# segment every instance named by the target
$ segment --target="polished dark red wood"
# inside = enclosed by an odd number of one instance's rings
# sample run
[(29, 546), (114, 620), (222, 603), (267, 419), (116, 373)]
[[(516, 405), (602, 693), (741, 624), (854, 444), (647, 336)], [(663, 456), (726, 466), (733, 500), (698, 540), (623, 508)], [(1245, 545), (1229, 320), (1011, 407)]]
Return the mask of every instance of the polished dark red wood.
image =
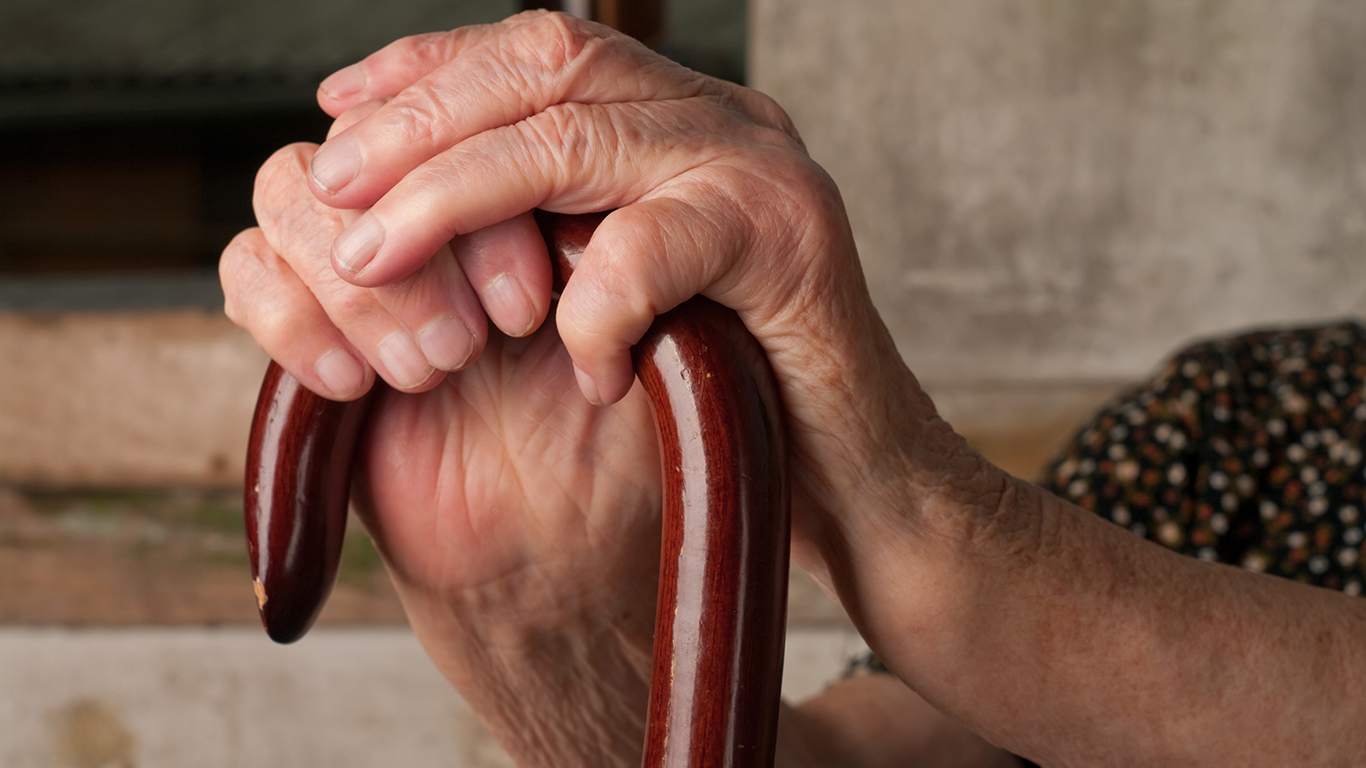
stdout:
[(345, 531), (351, 474), (356, 444), (374, 391), (351, 403), (337, 403), (314, 394), (272, 361), (264, 377), (251, 429), (246, 463), (244, 513), (253, 582), (262, 621), (270, 638), (285, 644), (299, 639), (314, 622), (335, 581)]
[[(784, 439), (777, 387), (763, 349), (743, 325), (736, 313), (701, 296), (657, 318), (633, 351), (634, 367), (651, 400), (659, 437), (664, 485), (663, 536), (651, 689), (644, 766), (772, 766), (776, 733), (786, 620), (789, 525)], [(572, 217), (537, 211), (537, 220), (550, 245), (558, 285), (567, 281), (601, 216)]]
[[(651, 399), (660, 442), (664, 492), (661, 568), (644, 766), (766, 768), (772, 765), (778, 714), (785, 627), (789, 529), (784, 435), (777, 387), (763, 350), (733, 311), (698, 296), (658, 318), (632, 352), (635, 369)], [(252, 430), (247, 489), (248, 537), (265, 626), (273, 638), (288, 643), (306, 631), (328, 593), (337, 568), (352, 456), (367, 402), (334, 404), (311, 394), (273, 363), (265, 381)], [(564, 287), (603, 215), (568, 216), (536, 212), (554, 264), (557, 287)]]
[(700, 297), (659, 318), (634, 352), (637, 372), (653, 402), (663, 459), (664, 485), (664, 530), (645, 766), (772, 766), (782, 668), (788, 562), (788, 505), (782, 436), (775, 388), (762, 350), (731, 311)]

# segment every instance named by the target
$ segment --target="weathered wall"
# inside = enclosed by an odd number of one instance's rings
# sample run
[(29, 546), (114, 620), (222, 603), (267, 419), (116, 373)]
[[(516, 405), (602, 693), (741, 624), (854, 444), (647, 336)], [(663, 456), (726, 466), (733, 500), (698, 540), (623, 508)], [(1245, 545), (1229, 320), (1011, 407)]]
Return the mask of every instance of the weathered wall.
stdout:
[[(407, 628), (321, 629), (292, 647), (271, 644), (258, 628), (144, 628), (71, 631), (59, 628), (0, 627), (0, 765), (12, 768), (47, 766), (173, 768), (240, 768), (244, 766), (307, 768), (369, 768), (380, 766), (471, 768), (508, 768), (513, 763), (473, 715), (472, 710), (440, 676)], [(788, 635), (782, 694), (795, 703), (811, 696), (840, 675), (848, 658), (867, 649), (850, 627), (793, 631)]]
[(830, 171), (845, 193), (873, 290), (910, 364), (930, 380), (1128, 378), (1140, 376), (1185, 338), (1256, 324), (1366, 313), (1366, 5), (1355, 0), (1138, 0), (1118, 3), (1089, 0), (751, 0), (750, 81), (788, 108), (816, 159)]
[(246, 441), (257, 390), (268, 360), (247, 334), (234, 327), (222, 314), (196, 310), (171, 310), (156, 312), (27, 313), (0, 312), (0, 483), (93, 486), (145, 486), (186, 484), (237, 485), (243, 474)]

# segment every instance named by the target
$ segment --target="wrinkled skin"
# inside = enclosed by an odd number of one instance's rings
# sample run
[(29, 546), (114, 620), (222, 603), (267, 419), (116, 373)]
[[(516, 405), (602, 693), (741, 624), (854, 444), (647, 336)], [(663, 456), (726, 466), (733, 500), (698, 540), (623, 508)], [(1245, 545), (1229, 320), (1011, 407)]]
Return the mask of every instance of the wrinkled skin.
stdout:
[[(879, 509), (859, 498), (870, 473), (902, 472), (903, 457), (885, 451), (906, 435), (947, 446), (924, 471), (943, 474), (941, 456), (956, 456), (956, 437), (934, 417), (872, 308), (837, 191), (826, 174), (811, 161), (786, 115), (765, 96), (679, 68), (607, 29), (554, 14), (530, 13), (496, 25), (401, 40), (323, 83), (318, 101), (337, 120), (323, 150), (301, 143), (276, 152), (259, 174), (255, 202), (260, 227), (240, 234), (220, 264), (229, 315), (307, 387), (334, 399), (353, 399), (382, 377), (393, 387), (376, 402), (362, 451), (360, 507), (428, 652), (520, 760), (638, 761), (658, 558), (659, 473), (653, 426), (638, 387), (632, 389), (628, 350), (656, 315), (700, 292), (736, 309), (770, 355), (783, 392), (796, 463), (794, 546), (800, 560), (833, 590), (827, 560), (848, 541), (839, 515), (850, 508)], [(553, 325), (547, 257), (528, 212), (533, 207), (572, 213), (615, 209), (598, 230), (563, 295)], [(357, 248), (377, 221), (386, 236), (375, 254)], [(549, 708), (535, 734), (520, 726), (537, 707)], [(545, 687), (563, 686), (563, 697), (544, 696)]]
[[(791, 453), (794, 558), (835, 595), (897, 678), (845, 682), (780, 718), (780, 762), (787, 765), (1007, 765), (1014, 759), (982, 738), (1051, 765), (1347, 765), (1366, 753), (1366, 701), (1353, 682), (1366, 677), (1366, 603), (1330, 592), (1176, 556), (1013, 478), (987, 463), (941, 420), (898, 354), (869, 297), (839, 194), (777, 106), (763, 95), (686, 71), (602, 27), (555, 14), (527, 13), (498, 24), (402, 40), (323, 81), (318, 101), (337, 121), (327, 143), (286, 147), (262, 168), (255, 202), (260, 227), (241, 234), (220, 263), (229, 314), (306, 387), (337, 400), (356, 398), (380, 377), (394, 387), (378, 400), (363, 444), (359, 504), (428, 654), (522, 765), (627, 765), (639, 762), (659, 529), (658, 459), (646, 404), (631, 380), (628, 351), (656, 315), (700, 292), (735, 310), (769, 355), (783, 400)], [(562, 295), (552, 324), (547, 255), (527, 211), (538, 207), (567, 214), (609, 210)]]
[[(592, 696), (585, 681), (567, 680), (565, 701), (535, 695), (543, 683), (529, 680), (497, 684), (528, 696), (526, 703), (488, 702), (485, 707), (526, 708), (553, 705), (545, 720), (563, 723), (567, 734), (590, 732), (605, 720), (619, 724), (606, 743), (584, 747), (585, 766), (606, 752), (631, 763), (642, 739), (659, 541), (659, 472), (656, 438), (646, 399), (638, 388), (610, 408), (591, 405), (576, 390), (570, 359), (551, 323), (521, 339), (493, 332), (473, 365), (405, 394), (386, 387), (373, 406), (363, 441), (357, 502), (364, 523), (381, 552), (416, 631), (441, 669), (479, 705), (473, 673), (551, 677), (536, 662), (572, 671), (554, 637), (574, 637), (577, 653), (604, 653), (618, 674), (610, 680), (612, 714), (577, 708)], [(229, 290), (229, 315), (249, 328), (288, 328), (287, 343), (296, 343), (310, 306), (302, 292), (279, 298), (295, 281), (293, 269), (278, 253), (324, 257), (323, 280), (332, 269), (325, 262), (327, 240), (341, 230), (345, 214), (318, 203), (302, 182), (313, 147), (296, 144), (277, 153), (262, 171), (258, 194), (262, 228), (242, 233), (224, 255), (224, 280), (242, 280), (242, 293)], [(563, 739), (544, 738), (519, 747), (523, 762), (574, 752)], [(357, 294), (349, 302), (366, 302), (371, 291), (328, 280), (329, 290)], [(516, 670), (501, 670), (487, 649), (513, 644), (506, 662)], [(547, 637), (552, 647), (537, 647)]]
[[(602, 27), (552, 14), (531, 13), (494, 25), (399, 41), (357, 65), (364, 77), (328, 79), (319, 102), (339, 119), (322, 150), (298, 144), (277, 152), (260, 173), (255, 203), (261, 228), (243, 233), (226, 252), (221, 267), (230, 317), (251, 331), (269, 354), (307, 386), (339, 400), (357, 396), (379, 375), (411, 398), (387, 394), (377, 406), (366, 454), (370, 525), (400, 583), (425, 595), (452, 595), (549, 562), (578, 562), (555, 578), (565, 584), (604, 584), (591, 570), (613, 559), (568, 557), (567, 528), (589, 547), (638, 532), (629, 523), (652, 518), (659, 494), (652, 428), (631, 382), (629, 348), (656, 315), (700, 292), (734, 308), (767, 350), (780, 382), (798, 459), (796, 546), (814, 572), (826, 571), (818, 549), (840, 524), (831, 513), (853, 505), (868, 473), (888, 470), (891, 431), (953, 443), (900, 361), (867, 296), (838, 192), (805, 150), (783, 111), (762, 95), (682, 69)], [(573, 367), (542, 322), (550, 306), (547, 258), (527, 211), (534, 206), (571, 213), (615, 209), (600, 228), (557, 307), (556, 325)], [(381, 222), (385, 244), (362, 267), (348, 246), (369, 220)], [(339, 151), (368, 158), (343, 187), (331, 180)], [(489, 285), (510, 276), (524, 302), (511, 302)], [(516, 344), (487, 330), (486, 315), (507, 334), (536, 334)], [(911, 396), (911, 410), (889, 404), (887, 392)], [(473, 338), (450, 341), (453, 324)], [(334, 363), (339, 356), (353, 361), (341, 375)]]

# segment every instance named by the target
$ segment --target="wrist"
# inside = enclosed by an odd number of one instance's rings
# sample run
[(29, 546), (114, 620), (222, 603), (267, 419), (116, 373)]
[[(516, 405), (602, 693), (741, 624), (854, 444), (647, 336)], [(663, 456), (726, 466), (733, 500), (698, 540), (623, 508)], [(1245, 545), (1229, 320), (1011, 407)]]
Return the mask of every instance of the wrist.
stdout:
[(440, 671), (463, 696), (492, 735), (521, 766), (638, 766), (644, 736), (650, 672), (650, 637), (636, 630), (636, 618), (617, 611), (589, 609), (572, 615), (562, 612), (549, 622), (504, 606), (514, 603), (491, 600), (463, 601), (458, 607), (452, 602), (402, 596), (414, 630)]
[[(907, 565), (914, 564), (926, 524), (947, 517), (923, 515), (928, 501), (943, 498), (943, 487), (967, 486), (980, 466), (978, 458), (942, 419), (902, 360), (889, 333), (869, 304), (863, 313), (853, 311), (843, 333), (802, 346), (802, 371), (831, 371), (840, 374), (791, 379), (784, 394), (789, 410), (793, 466), (811, 470), (793, 472), (793, 556), (829, 592), (833, 593), (865, 634), (864, 606), (873, 603), (870, 593), (885, 585), (870, 563), (873, 555)], [(863, 306), (865, 302), (849, 301), (851, 307)]]
[(850, 485), (836, 512), (827, 516), (816, 557), (828, 570), (827, 580), (872, 647), (887, 661), (894, 661), (899, 648), (913, 648), (921, 661), (934, 648), (951, 649), (979, 623), (983, 594), (1007, 572), (1028, 567), (1044, 525), (1040, 491), (989, 463), (939, 416), (908, 370), (889, 391), (901, 393), (901, 402), (883, 409), (896, 415), (873, 441), (881, 446), (880, 458), (868, 461), (869, 471)]

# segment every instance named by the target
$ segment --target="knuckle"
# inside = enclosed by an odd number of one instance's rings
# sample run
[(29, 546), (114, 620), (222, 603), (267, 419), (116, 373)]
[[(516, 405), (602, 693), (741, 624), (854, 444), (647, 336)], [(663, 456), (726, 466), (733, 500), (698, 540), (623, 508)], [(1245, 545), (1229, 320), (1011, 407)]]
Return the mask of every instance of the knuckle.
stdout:
[(406, 61), (421, 63), (436, 60), (444, 60), (447, 56), (453, 36), (452, 32), (434, 32), (407, 36), (399, 39), (387, 46), (384, 52), (386, 57), (391, 56)]
[(449, 60), (457, 49), (456, 39), (463, 30), (417, 34), (399, 38), (359, 62), (369, 75), (382, 82), (400, 73), (429, 70)]
[(245, 316), (239, 304), (235, 299), (233, 294), (225, 291), (224, 308), (224, 314), (232, 323), (240, 328), (245, 328)]
[[(405, 199), (420, 200), (437, 200), (462, 194), (463, 190), (460, 178), (447, 162), (425, 164), (412, 171), (403, 181), (402, 195)], [(460, 212), (452, 212), (448, 219), (442, 221), (430, 220), (432, 228), (429, 232), (436, 231), (447, 239), (466, 232), (463, 218)]]
[(383, 116), (378, 125), (379, 141), (396, 146), (414, 144), (429, 145), (441, 131), (441, 127), (452, 125), (457, 121), (451, 113), (444, 97), (432, 80), (422, 80), (410, 86), (383, 108)]
[(219, 260), (218, 274), (224, 293), (224, 311), (229, 320), (240, 327), (245, 327), (247, 318), (246, 309), (240, 297), (244, 294), (244, 283), (248, 281), (250, 274), (254, 272), (253, 265), (256, 261), (257, 240), (261, 237), (259, 229), (252, 228), (238, 233), (225, 248)]
[(262, 165), (255, 178), (253, 192), (253, 206), (259, 222), (271, 211), (282, 197), (293, 192), (301, 183), (305, 183), (305, 176), (309, 158), (317, 145), (305, 143), (296, 143), (285, 146), (274, 152)]
[(466, 26), (447, 31), (420, 36), (419, 48), (426, 61), (432, 64), (441, 64), (453, 60), (460, 52), (481, 41), (487, 34), (489, 28)]
[(758, 91), (737, 86), (732, 89), (730, 99), (745, 114), (760, 124), (780, 133), (787, 141), (805, 151), (805, 145), (793, 121), (776, 100)]
[(525, 22), (516, 26), (507, 39), (508, 52), (513, 60), (525, 60), (535, 62), (549, 72), (559, 72), (574, 65), (581, 60), (591, 60), (625, 45), (637, 45), (632, 39), (605, 26), (563, 13), (539, 11), (523, 14), (517, 18)]
[(298, 179), (306, 168), (305, 149), (315, 149), (316, 145), (301, 143), (293, 143), (285, 146), (275, 151), (262, 165), (257, 174), (256, 181), (258, 189), (276, 186), (283, 181), (290, 181)]
[(602, 302), (615, 307), (633, 320), (650, 319), (668, 308), (662, 307), (656, 293), (656, 275), (641, 254), (663, 253), (663, 234), (656, 218), (627, 207), (614, 212), (609, 218), (615, 219), (600, 239), (594, 239), (593, 277)]
[(261, 347), (269, 352), (277, 351), (284, 347), (286, 342), (295, 335), (292, 331), (295, 325), (293, 321), (294, 315), (283, 302), (257, 302), (253, 308), (249, 327), (244, 325)]
[(573, 61), (584, 49), (590, 40), (597, 36), (585, 21), (564, 13), (544, 12), (532, 15), (529, 23), (518, 27), (512, 38), (519, 52), (529, 52), (547, 64), (557, 68)]
[(778, 215), (789, 224), (793, 233), (809, 226), (826, 227), (841, 216), (842, 202), (834, 181), (824, 169), (802, 152), (782, 147), (768, 147), (757, 150), (728, 182), (733, 196), (742, 201), (741, 209), (751, 213)]
[(577, 103), (562, 103), (542, 111), (517, 124), (522, 136), (523, 141), (533, 163), (538, 160), (567, 169), (574, 166), (604, 143), (604, 134), (594, 122), (591, 115), (592, 107)]
[(795, 188), (795, 208), (792, 215), (807, 220), (809, 225), (826, 230), (842, 227), (846, 217), (841, 196), (833, 179), (822, 167), (812, 161), (802, 158), (803, 162), (792, 162), (792, 175), (798, 182)]

